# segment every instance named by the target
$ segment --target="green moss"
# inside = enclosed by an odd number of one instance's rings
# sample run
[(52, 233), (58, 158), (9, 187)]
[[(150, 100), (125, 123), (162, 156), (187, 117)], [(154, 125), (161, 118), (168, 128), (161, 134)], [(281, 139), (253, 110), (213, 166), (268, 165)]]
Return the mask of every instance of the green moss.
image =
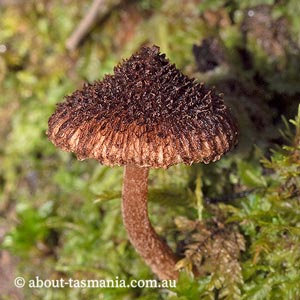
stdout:
[[(212, 261), (206, 273), (195, 279), (186, 272), (182, 272), (177, 288), (170, 291), (157, 289), (23, 289), (26, 298), (35, 299), (170, 299), (299, 299), (300, 224), (299, 165), (300, 115), (290, 123), (279, 118), (283, 112), (288, 120), (293, 116), (299, 103), (299, 0), (279, 1), (202, 1), (200, 5), (194, 1), (141, 1), (125, 3), (116, 8), (97, 24), (76, 51), (68, 53), (64, 44), (89, 6), (83, 1), (38, 1), (30, 0), (17, 5), (3, 4), (0, 11), (0, 162), (0, 225), (10, 227), (1, 245), (19, 258), (18, 273), (28, 279), (38, 276), (45, 278), (69, 277), (81, 279), (108, 279), (118, 276), (128, 280), (154, 277), (130, 244), (122, 224), (120, 199), (122, 186), (122, 168), (106, 168), (93, 161), (78, 162), (72, 154), (59, 152), (46, 138), (47, 122), (57, 103), (85, 81), (100, 79), (122, 58), (127, 57), (144, 43), (156, 44), (187, 74), (216, 85), (218, 90), (224, 92), (226, 102), (232, 107), (240, 125), (241, 145), (217, 163), (208, 165), (180, 166), (150, 172), (149, 209), (154, 227), (184, 259), (183, 245), (200, 242), (186, 231), (178, 229), (178, 217), (185, 217), (195, 222), (202, 216), (202, 225), (211, 233), (220, 224), (243, 236), (246, 248), (231, 266), (223, 255), (218, 256), (219, 269)], [(284, 29), (281, 51), (274, 53), (257, 42), (256, 30), (241, 31), (249, 9), (257, 9), (257, 5), (271, 5), (268, 21), (277, 23), (282, 18), (288, 21), (277, 29)], [(193, 44), (200, 44), (202, 39), (211, 36), (217, 37), (224, 50), (226, 61), (212, 72), (198, 73), (192, 51)], [(240, 266), (242, 277), (236, 276), (234, 281), (224, 270), (232, 266)], [(218, 241), (227, 240), (228, 232), (222, 229), (218, 234)], [(248, 190), (248, 195), (241, 198), (234, 196)], [(278, 41), (276, 34), (270, 42)], [(219, 245), (216, 250), (227, 250)], [(203, 244), (212, 247), (214, 243)]]

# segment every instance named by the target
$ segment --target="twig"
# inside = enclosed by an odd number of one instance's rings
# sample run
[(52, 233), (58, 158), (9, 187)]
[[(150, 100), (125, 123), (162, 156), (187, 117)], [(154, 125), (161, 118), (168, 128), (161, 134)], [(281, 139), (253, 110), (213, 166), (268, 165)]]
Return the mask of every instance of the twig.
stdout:
[(121, 2), (121, 0), (94, 0), (87, 13), (81, 21), (78, 26), (73, 32), (66, 42), (66, 48), (71, 51), (75, 50), (81, 41), (88, 33), (98, 18), (102, 17), (113, 7)]

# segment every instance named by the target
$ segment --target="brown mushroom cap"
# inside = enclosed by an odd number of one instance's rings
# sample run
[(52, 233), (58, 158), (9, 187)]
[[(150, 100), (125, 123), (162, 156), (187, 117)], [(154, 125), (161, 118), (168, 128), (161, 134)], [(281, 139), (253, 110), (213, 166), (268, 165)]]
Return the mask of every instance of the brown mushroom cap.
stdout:
[(237, 143), (238, 130), (229, 110), (225, 105), (220, 95), (184, 75), (160, 53), (157, 46), (142, 48), (128, 59), (124, 61), (114, 69), (114, 75), (106, 75), (104, 79), (91, 84), (87, 84), (81, 89), (66, 97), (66, 101), (58, 105), (56, 110), (49, 120), (48, 138), (57, 146), (66, 151), (74, 152), (79, 159), (94, 158), (102, 164), (110, 166), (132, 164), (142, 167), (167, 168), (172, 165), (180, 163), (191, 164), (195, 162), (202, 162), (207, 163), (217, 160)]

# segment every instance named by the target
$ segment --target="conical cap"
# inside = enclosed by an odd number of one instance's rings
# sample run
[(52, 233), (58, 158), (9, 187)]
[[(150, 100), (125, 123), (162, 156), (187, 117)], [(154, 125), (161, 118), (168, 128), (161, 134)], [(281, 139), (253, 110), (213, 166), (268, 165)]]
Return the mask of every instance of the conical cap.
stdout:
[(191, 164), (195, 162), (202, 162), (207, 163), (217, 160), (237, 143), (238, 130), (234, 120), (220, 95), (184, 75), (166, 58), (164, 54), (160, 54), (157, 46), (142, 48), (128, 59), (124, 61), (114, 69), (114, 75), (106, 75), (102, 81), (97, 81), (92, 84), (87, 84), (81, 89), (66, 97), (66, 101), (58, 105), (56, 110), (49, 120), (48, 137), (56, 146), (66, 151), (74, 152), (79, 159), (94, 158), (102, 164), (110, 166), (132, 164), (142, 167), (167, 168), (172, 165), (180, 163)]

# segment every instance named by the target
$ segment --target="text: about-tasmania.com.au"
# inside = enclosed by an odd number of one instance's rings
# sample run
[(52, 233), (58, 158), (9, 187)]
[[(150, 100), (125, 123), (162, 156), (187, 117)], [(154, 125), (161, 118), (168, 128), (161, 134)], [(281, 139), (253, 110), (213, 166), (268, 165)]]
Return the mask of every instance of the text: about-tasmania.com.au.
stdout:
[(164, 280), (160, 281), (153, 279), (140, 279), (138, 280), (134, 279), (128, 280), (121, 279), (117, 276), (113, 279), (74, 279), (70, 278), (50, 279), (41, 279), (38, 275), (34, 278), (26, 281), (24, 277), (17, 277), (14, 281), (14, 285), (18, 288), (22, 288), (26, 286), (30, 288), (168, 288), (176, 288), (176, 280)]

